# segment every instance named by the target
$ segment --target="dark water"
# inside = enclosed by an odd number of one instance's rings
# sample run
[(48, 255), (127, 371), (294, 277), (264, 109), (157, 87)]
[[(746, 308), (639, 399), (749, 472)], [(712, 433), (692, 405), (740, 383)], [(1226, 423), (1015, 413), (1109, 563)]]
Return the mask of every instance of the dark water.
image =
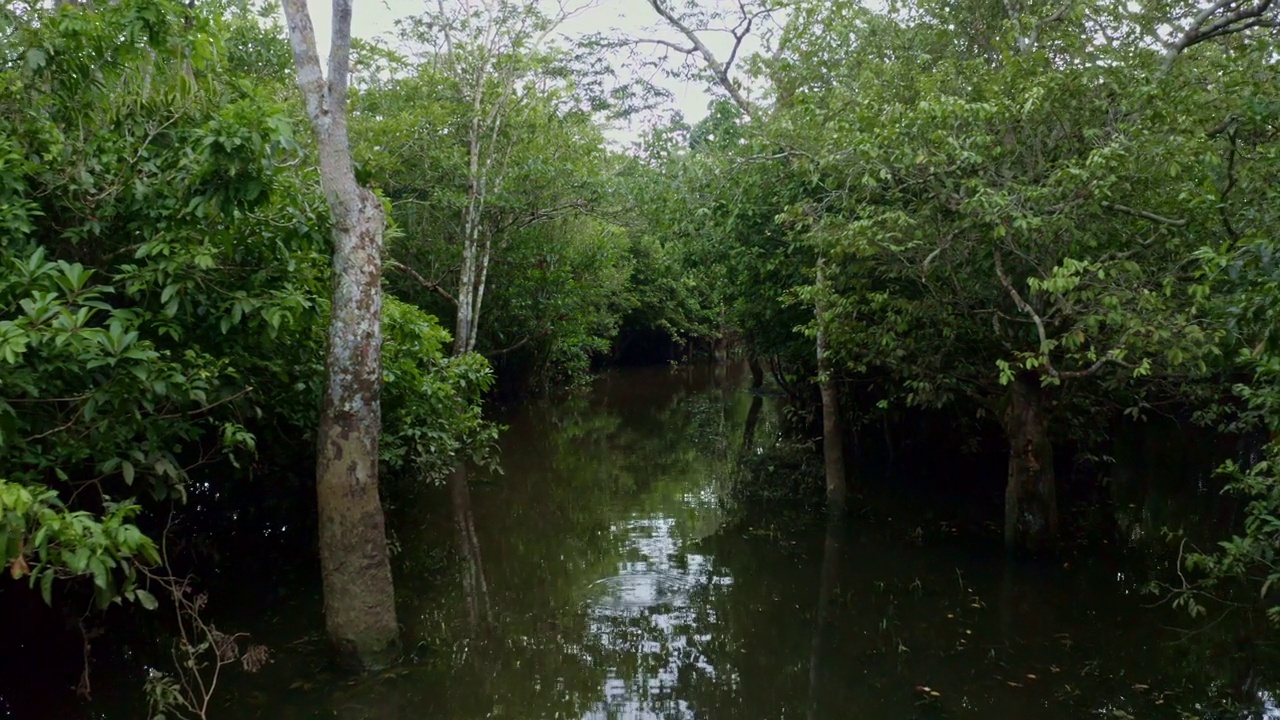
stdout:
[[(297, 588), (266, 606), (228, 613), (226, 620), (273, 647), (275, 661), (256, 675), (228, 674), (220, 691), (220, 717), (409, 720), (423, 718), (713, 719), (858, 718), (1205, 718), (1218, 700), (1234, 697), (1252, 705), (1255, 717), (1280, 717), (1266, 691), (1265, 654), (1247, 627), (1229, 617), (1202, 631), (1181, 612), (1150, 605), (1160, 598), (1139, 592), (1148, 578), (1168, 576), (1168, 544), (1153, 541), (1148, 552), (1121, 551), (1116, 542), (1084, 555), (1042, 563), (1006, 562), (995, 534), (981, 531), (985, 523), (912, 501), (913, 485), (834, 526), (788, 505), (747, 511), (727, 501), (744, 453), (767, 463), (782, 412), (771, 399), (755, 405), (733, 369), (622, 370), (604, 376), (586, 393), (520, 406), (503, 417), (502, 476), (472, 479), (468, 522), (455, 523), (455, 504), (444, 487), (423, 491), (394, 509), (399, 612), (413, 661), (377, 677), (353, 681), (325, 666), (316, 589)], [(1159, 437), (1125, 460), (1122, 538), (1135, 545), (1179, 505), (1158, 491), (1170, 479)]]

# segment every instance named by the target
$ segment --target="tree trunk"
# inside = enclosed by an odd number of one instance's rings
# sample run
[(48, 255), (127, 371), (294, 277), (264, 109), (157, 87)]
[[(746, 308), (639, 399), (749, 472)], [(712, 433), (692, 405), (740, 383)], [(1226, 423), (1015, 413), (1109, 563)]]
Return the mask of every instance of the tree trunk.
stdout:
[(1008, 405), (1005, 412), (1004, 424), (1010, 447), (1005, 504), (1005, 545), (1011, 551), (1037, 552), (1047, 548), (1057, 539), (1058, 523), (1052, 445), (1048, 435), (1048, 420), (1045, 405), (1044, 391), (1037, 378), (1019, 377), (1010, 386)]
[(357, 221), (349, 233), (335, 229), (334, 285), (326, 366), (328, 379), (319, 430), (317, 481), (320, 550), (327, 628), (345, 662), (363, 667), (386, 665), (396, 652), (398, 630), (395, 616), (394, 593), (378, 486), (378, 437), (380, 430), (381, 336), (380, 329), (380, 253), (383, 219), (381, 203), (370, 192), (364, 191)]
[(718, 336), (712, 341), (712, 351), (714, 363), (723, 363), (727, 361), (729, 352), (729, 343), (728, 334), (726, 326), (726, 309), (722, 307), (719, 318), (719, 323)]
[(344, 663), (362, 668), (381, 667), (393, 661), (399, 647), (394, 592), (378, 485), (378, 438), (380, 430), (381, 348), (381, 254), (385, 217), (380, 199), (356, 183), (347, 133), (346, 106), (352, 8), (350, 0), (334, 0), (332, 45), (327, 80), (322, 71), (306, 0), (283, 0), (299, 85), (317, 142), (321, 184), (329, 207), (333, 248), (333, 286), (326, 360), (326, 389), (318, 428), (317, 461), (318, 536), (327, 631)]
[(757, 355), (754, 352), (748, 355), (748, 367), (752, 378), (751, 385), (751, 389), (758, 390), (762, 388), (764, 383), (764, 370)]
[[(825, 313), (820, 298), (815, 304), (815, 315), (817, 322), (816, 355), (822, 411), (824, 465), (828, 504), (833, 511), (843, 510), (847, 501), (846, 473), (842, 439), (838, 391), (831, 369), (829, 358)], [(817, 262), (817, 282), (819, 297), (825, 290), (824, 262), (821, 255)]]
[(758, 395), (752, 397), (748, 412), (744, 429), (741, 451), (744, 454), (752, 453), (753, 449), (755, 436), (763, 406), (763, 398)]
[(471, 308), (474, 297), (475, 255), (475, 247), (469, 237), (464, 240), (463, 258), (457, 295), (457, 312), (455, 324), (453, 355), (461, 355), (469, 352), (470, 329), (472, 320)]
[(811, 641), (809, 668), (809, 706), (807, 717), (811, 719), (819, 716), (821, 684), (821, 657), (826, 629), (830, 613), (831, 601), (836, 590), (844, 525), (844, 518), (842, 514), (833, 512), (828, 515), (824, 540), (823, 562), (821, 570), (817, 609)]

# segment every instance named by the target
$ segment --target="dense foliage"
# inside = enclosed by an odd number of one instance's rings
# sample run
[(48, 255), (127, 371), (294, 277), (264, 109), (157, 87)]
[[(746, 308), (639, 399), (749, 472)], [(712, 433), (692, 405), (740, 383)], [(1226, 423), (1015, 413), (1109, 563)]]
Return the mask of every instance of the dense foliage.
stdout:
[[(737, 66), (694, 43), (684, 49), (730, 99), (695, 129), (680, 129), (680, 147), (654, 142), (656, 171), (685, 188), (678, 218), (659, 205), (648, 226), (664, 236), (711, 247), (735, 325), (753, 353), (769, 358), (791, 393), (813, 403), (805, 382), (815, 377), (813, 336), (824, 330), (853, 427), (877, 424), (904, 411), (943, 410), (980, 435), (1004, 435), (1009, 459), (1005, 538), (1013, 547), (1044, 549), (1059, 532), (1055, 445), (1081, 455), (1105, 451), (1106, 429), (1124, 414), (1141, 419), (1164, 413), (1246, 433), (1275, 423), (1273, 250), (1279, 231), (1276, 6), (1218, 2), (1211, 7), (1098, 3), (862, 3), (793, 1), (762, 53)], [(1235, 486), (1255, 498), (1246, 531), (1212, 567), (1220, 575), (1272, 568), (1274, 475), (1262, 463)], [(724, 25), (748, 28), (762, 7), (744, 5), (718, 13), (659, 3), (668, 24), (691, 40)]]
[[(193, 475), (245, 474), (248, 462), (289, 462), (314, 431), (321, 384), (329, 266), (327, 218), (305, 147), (295, 137), (292, 98), (272, 75), (288, 57), (278, 36), (244, 9), (217, 6), (194, 12), (179, 4), (139, 0), (92, 8), (73, 6), (6, 15), (0, 130), (3, 235), (0, 239), (0, 363), (0, 463), (4, 481), (0, 546), (13, 577), (30, 576), (49, 600), (54, 577), (92, 575), (100, 604), (134, 595), (134, 563), (155, 564), (156, 544), (133, 523), (141, 508), (183, 499)], [(382, 460), (391, 472), (442, 477), (450, 457), (469, 448), (481, 453), (494, 432), (481, 418), (478, 401), (492, 381), (483, 358), (446, 356), (447, 333), (421, 309), (393, 300), (386, 304), (386, 413)]]
[[(443, 481), (462, 461), (488, 463), (497, 433), (480, 404), (495, 388), (522, 392), (575, 383), (608, 360), (680, 360), (690, 347), (735, 348), (768, 368), (799, 423), (818, 416), (819, 386), (833, 382), (844, 399), (844, 444), (864, 429), (939, 411), (1008, 456), (1005, 539), (1016, 550), (1052, 550), (1060, 532), (1058, 471), (1067, 455), (1096, 457), (1117, 420), (1164, 414), (1244, 435), (1280, 432), (1280, 314), (1280, 4), (1222, 1), (1203, 7), (1170, 3), (792, 0), (777, 8), (743, 1), (714, 8), (649, 1), (678, 41), (596, 38), (577, 48), (557, 38), (566, 15), (548, 14), (538, 2), (437, 3), (380, 41), (356, 44), (349, 137), (359, 182), (377, 191), (392, 223), (386, 233), (381, 468), (406, 482)], [(124, 599), (155, 606), (141, 573), (161, 563), (162, 519), (194, 483), (269, 476), (273, 465), (310, 463), (324, 381), (333, 245), (314, 139), (304, 129), (289, 47), (272, 15), (233, 1), (7, 4), (0, 15), (0, 561), (56, 605), (57, 580), (78, 578), (102, 607)], [(1242, 587), (1270, 607), (1280, 589), (1275, 553), (1280, 533), (1280, 449), (1275, 445), (1223, 471), (1247, 505), (1235, 539), (1185, 555), (1184, 602)], [(630, 148), (611, 142), (607, 120), (627, 115), (631, 99), (589, 55), (632, 44), (687, 55), (723, 95), (700, 122), (650, 125)], [(700, 39), (727, 23), (737, 44), (720, 59)], [(772, 19), (754, 55), (741, 42)], [(782, 496), (790, 479), (774, 477), (764, 496)]]

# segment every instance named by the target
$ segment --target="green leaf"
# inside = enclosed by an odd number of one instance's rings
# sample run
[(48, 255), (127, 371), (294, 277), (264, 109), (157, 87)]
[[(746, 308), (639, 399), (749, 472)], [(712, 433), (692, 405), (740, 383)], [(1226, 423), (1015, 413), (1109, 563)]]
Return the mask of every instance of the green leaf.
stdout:
[(142, 589), (136, 589), (135, 591), (138, 602), (147, 610), (155, 610), (158, 606), (158, 601), (149, 591)]
[(94, 584), (101, 590), (107, 590), (110, 584), (110, 580), (106, 566), (99, 557), (95, 556), (88, 560), (88, 569), (93, 578)]
[(38, 47), (34, 47), (27, 50), (26, 57), (26, 64), (28, 69), (32, 71), (38, 70), (46, 64), (48, 56), (44, 49)]

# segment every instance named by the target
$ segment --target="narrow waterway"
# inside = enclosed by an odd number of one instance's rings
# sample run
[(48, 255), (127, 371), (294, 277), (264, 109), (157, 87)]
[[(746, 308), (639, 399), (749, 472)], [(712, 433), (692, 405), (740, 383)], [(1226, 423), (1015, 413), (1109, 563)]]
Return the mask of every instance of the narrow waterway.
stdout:
[(324, 666), (316, 589), (298, 588), (264, 611), (227, 618), (272, 647), (275, 661), (256, 675), (230, 674), (220, 692), (221, 716), (241, 718), (342, 718), (380, 720), (504, 718), (638, 719), (937, 718), (1205, 718), (1211, 699), (1244, 695), (1259, 717), (1272, 717), (1256, 653), (1228, 620), (1202, 633), (1179, 611), (1152, 606), (1160, 597), (1144, 594), (1130, 554), (1110, 550), (1062, 563), (1007, 562), (995, 537), (972, 533), (915, 507), (906, 492), (835, 525), (789, 507), (743, 510), (728, 500), (744, 456), (766, 458), (778, 432), (781, 407), (750, 395), (734, 368), (621, 369), (604, 375), (587, 391), (515, 407), (503, 416), (502, 474), (472, 476), (469, 497), (442, 487), (425, 490), (394, 508), (392, 523), (398, 568), (398, 603), (412, 662), (377, 677), (352, 682)]

